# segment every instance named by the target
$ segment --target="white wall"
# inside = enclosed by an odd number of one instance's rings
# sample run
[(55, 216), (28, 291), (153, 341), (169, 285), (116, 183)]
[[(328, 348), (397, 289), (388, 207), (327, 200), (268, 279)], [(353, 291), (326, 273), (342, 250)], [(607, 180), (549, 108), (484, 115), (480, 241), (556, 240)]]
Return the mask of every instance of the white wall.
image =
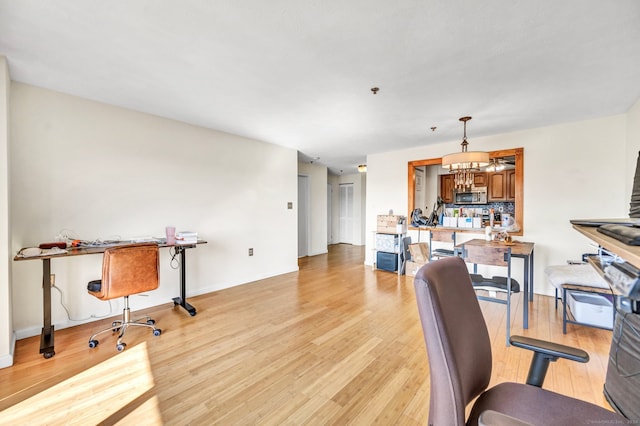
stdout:
[(339, 228), (340, 224), (339, 217), (340, 207), (339, 188), (340, 184), (353, 184), (354, 192), (354, 204), (353, 245), (365, 245), (366, 241), (366, 199), (367, 173), (356, 173), (358, 174), (338, 175), (330, 175), (329, 182), (333, 187), (332, 196), (332, 232), (334, 244), (339, 241)]
[[(471, 150), (493, 150), (524, 147), (524, 235), (518, 239), (535, 242), (535, 291), (552, 295), (552, 289), (546, 281), (543, 270), (547, 265), (565, 263), (566, 259), (579, 258), (580, 254), (593, 251), (587, 239), (571, 228), (570, 218), (609, 217), (628, 217), (630, 191), (625, 189), (633, 175), (627, 160), (627, 132), (630, 127), (637, 128), (627, 122), (627, 114), (482, 138), (470, 138)], [(407, 150), (368, 155), (367, 230), (375, 230), (376, 216), (393, 209), (396, 214), (407, 214), (407, 161), (439, 157), (459, 150), (459, 140)], [(372, 250), (367, 250), (366, 264), (372, 264)], [(515, 265), (514, 273), (521, 277), (521, 265)], [(416, 241), (418, 232), (414, 231), (410, 235)], [(367, 246), (372, 248), (372, 238), (368, 238)], [(638, 153), (635, 147), (633, 167)], [(472, 234), (462, 238), (478, 237)], [(633, 143), (638, 144), (637, 136)]]
[(635, 175), (636, 165), (639, 156), (640, 146), (640, 100), (638, 100), (632, 108), (628, 112), (626, 118), (626, 167), (627, 175), (625, 179), (625, 185), (627, 200), (630, 200), (632, 191), (633, 180)]
[(13, 331), (10, 276), (12, 268), (10, 250), (9, 203), (9, 122), (10, 80), (8, 66), (5, 56), (0, 56), (0, 368), (6, 367), (13, 364), (14, 335)]
[(308, 163), (298, 163), (298, 174), (304, 175), (309, 177), (310, 185), (309, 231), (309, 248), (308, 255), (312, 256), (320, 254), (327, 253), (327, 176), (328, 172), (326, 167)]
[[(61, 231), (70, 232), (82, 239), (145, 236), (163, 236), (165, 225), (175, 225), (177, 230), (197, 231), (208, 243), (187, 252), (187, 295), (191, 296), (297, 270), (297, 151), (273, 145), (13, 82), (11, 86), (10, 186), (11, 248), (13, 255), (21, 248), (53, 240)], [(74, 318), (86, 318), (108, 312), (107, 304), (87, 295), (86, 282), (100, 276), (101, 255), (52, 260), (52, 271)], [(42, 323), (41, 261), (13, 262), (13, 307), (13, 325), (19, 337), (39, 334)], [(164, 248), (161, 252), (161, 287), (146, 297), (133, 297), (131, 302), (133, 309), (166, 303), (179, 294), (179, 274), (169, 266), (169, 250)], [(57, 329), (71, 324), (60, 304), (60, 296), (54, 291), (52, 319)], [(212, 309), (216, 306), (196, 306), (197, 310)], [(118, 301), (113, 313), (119, 313), (122, 303)], [(294, 202), (294, 209), (287, 210), (287, 202)], [(254, 257), (248, 257), (249, 247), (254, 248)]]

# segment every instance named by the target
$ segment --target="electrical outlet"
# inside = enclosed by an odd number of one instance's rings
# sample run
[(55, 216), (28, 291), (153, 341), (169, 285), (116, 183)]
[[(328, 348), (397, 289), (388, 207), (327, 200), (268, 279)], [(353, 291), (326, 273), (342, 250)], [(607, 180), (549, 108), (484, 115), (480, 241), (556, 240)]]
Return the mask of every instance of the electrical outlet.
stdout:
[(50, 274), (50, 286), (53, 287), (55, 286), (55, 274)]
[(293, 204), (292, 202), (288, 202), (287, 204), (287, 208), (289, 209), (293, 209)]
[(253, 256), (253, 248), (249, 248), (248, 250), (248, 254), (249, 256)]

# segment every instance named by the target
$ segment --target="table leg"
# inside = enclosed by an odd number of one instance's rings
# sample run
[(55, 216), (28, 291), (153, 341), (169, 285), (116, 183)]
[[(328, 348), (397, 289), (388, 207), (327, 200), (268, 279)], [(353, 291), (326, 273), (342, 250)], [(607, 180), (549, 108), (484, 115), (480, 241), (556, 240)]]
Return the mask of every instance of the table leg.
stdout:
[(566, 288), (563, 287), (562, 292), (562, 297), (563, 317), (563, 334), (566, 334), (567, 313), (566, 308), (566, 300), (567, 292)]
[(529, 284), (530, 286), (529, 279), (530, 278), (529, 271), (530, 267), (529, 262), (529, 258), (525, 256), (524, 261), (524, 289), (523, 300), (524, 304), (523, 309), (523, 328), (528, 330), (528, 324), (529, 302), (528, 304), (529, 298)]
[(181, 257), (180, 262), (180, 288), (181, 296), (173, 298), (174, 305), (178, 305), (182, 307), (189, 312), (191, 316), (196, 316), (196, 308), (189, 304), (186, 300), (186, 247), (175, 246), (175, 250), (179, 253)]
[(530, 287), (529, 292), (529, 300), (533, 302), (534, 290), (534, 250), (532, 249), (530, 256), (530, 272), (529, 270), (530, 276), (529, 283)]
[(50, 264), (50, 259), (43, 259), (43, 277), (42, 281), (43, 291), (43, 325), (41, 333), (40, 351), (45, 359), (51, 358), (55, 355), (54, 346), (54, 327), (51, 323), (51, 303)]

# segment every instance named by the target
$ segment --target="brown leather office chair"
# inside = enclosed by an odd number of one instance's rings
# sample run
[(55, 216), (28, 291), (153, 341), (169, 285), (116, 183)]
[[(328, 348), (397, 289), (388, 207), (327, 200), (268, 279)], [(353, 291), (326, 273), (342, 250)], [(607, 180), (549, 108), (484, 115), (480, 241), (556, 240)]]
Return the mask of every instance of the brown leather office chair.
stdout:
[(161, 330), (155, 327), (155, 321), (148, 316), (131, 321), (129, 302), (129, 295), (136, 294), (157, 289), (159, 284), (159, 252), (158, 245), (153, 243), (141, 243), (128, 245), (111, 247), (106, 249), (103, 256), (102, 279), (89, 282), (87, 288), (90, 294), (101, 300), (108, 300), (124, 296), (124, 306), (122, 320), (113, 322), (111, 327), (94, 334), (89, 338), (89, 347), (96, 347), (99, 342), (95, 336), (108, 331), (120, 332), (116, 345), (118, 351), (124, 350), (126, 346), (122, 339), (127, 328), (131, 326), (139, 326), (151, 328), (155, 336), (161, 335)]
[[(430, 392), (429, 425), (477, 425), (479, 416), (485, 412), (496, 412), (528, 424), (551, 425), (602, 424), (623, 424), (627, 421), (617, 414), (595, 405), (550, 391), (541, 388), (549, 362), (561, 357), (582, 362), (588, 361), (588, 354), (578, 349), (520, 336), (511, 336), (511, 344), (535, 351), (526, 384), (514, 383), (501, 383), (487, 390), (491, 377), (492, 363), (491, 344), (488, 332), (465, 262), (460, 257), (449, 257), (429, 263), (419, 270), (414, 280), (417, 302), (428, 354), (431, 387)], [(469, 417), (465, 420), (465, 408), (476, 398)]]

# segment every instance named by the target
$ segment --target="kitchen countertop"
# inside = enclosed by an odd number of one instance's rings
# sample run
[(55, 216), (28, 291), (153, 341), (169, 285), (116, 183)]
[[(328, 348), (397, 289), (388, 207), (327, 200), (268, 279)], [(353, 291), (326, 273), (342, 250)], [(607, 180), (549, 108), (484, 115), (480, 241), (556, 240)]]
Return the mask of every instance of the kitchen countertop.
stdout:
[[(444, 231), (470, 233), (485, 234), (485, 227), (479, 228), (455, 227), (448, 227), (437, 225), (438, 226), (414, 227), (411, 226), (407, 229), (412, 230), (421, 230), (419, 231), (427, 230), (431, 230), (435, 232)], [(505, 231), (505, 228), (498, 228), (494, 227), (491, 232), (500, 232)], [(513, 232), (509, 231), (509, 235), (521, 235), (521, 232)]]

